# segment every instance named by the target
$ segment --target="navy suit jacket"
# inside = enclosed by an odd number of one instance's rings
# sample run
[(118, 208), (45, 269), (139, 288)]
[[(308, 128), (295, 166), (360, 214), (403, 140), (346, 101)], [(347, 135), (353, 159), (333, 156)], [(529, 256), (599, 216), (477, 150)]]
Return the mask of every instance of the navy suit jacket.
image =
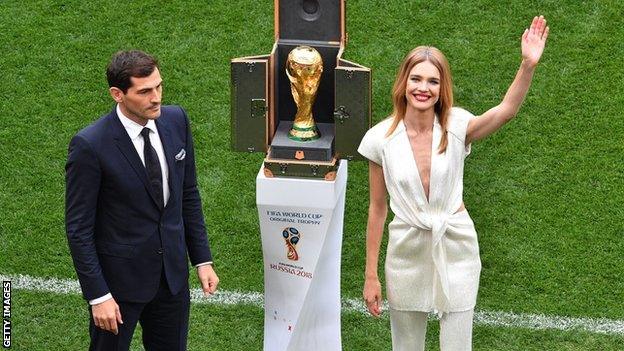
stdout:
[(188, 119), (183, 109), (177, 106), (162, 106), (160, 117), (155, 121), (164, 149), (169, 175), (170, 198), (164, 208), (159, 207), (149, 184), (145, 168), (115, 109), (75, 135), (70, 142), (66, 170), (66, 232), (73, 261), (85, 299), (90, 300), (101, 297), (110, 292), (116, 300), (130, 302), (148, 302), (157, 293), (163, 268), (171, 293), (176, 294), (188, 284), (188, 258), (193, 265), (212, 260), (202, 212), (201, 200), (197, 187), (193, 143)]

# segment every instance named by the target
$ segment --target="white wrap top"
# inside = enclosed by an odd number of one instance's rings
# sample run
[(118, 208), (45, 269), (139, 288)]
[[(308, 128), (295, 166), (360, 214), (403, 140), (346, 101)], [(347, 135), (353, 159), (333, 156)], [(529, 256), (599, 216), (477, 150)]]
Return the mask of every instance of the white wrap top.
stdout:
[(385, 136), (392, 121), (392, 117), (377, 124), (366, 133), (357, 151), (368, 159), (382, 166), (386, 187), (390, 197), (390, 207), (395, 216), (389, 227), (389, 236), (385, 268), (388, 301), (392, 309), (442, 313), (470, 310), (475, 306), (481, 267), (477, 237), (473, 222), (465, 210), (455, 213), (462, 205), (464, 159), (471, 151), (470, 145), (464, 146), (468, 121), (475, 116), (461, 108), (452, 108), (449, 116), (448, 131), (448, 145), (445, 153), (439, 154), (437, 150), (442, 134), (442, 129), (436, 116), (433, 130), (429, 200), (427, 200), (404, 124), (400, 123), (390, 136)]

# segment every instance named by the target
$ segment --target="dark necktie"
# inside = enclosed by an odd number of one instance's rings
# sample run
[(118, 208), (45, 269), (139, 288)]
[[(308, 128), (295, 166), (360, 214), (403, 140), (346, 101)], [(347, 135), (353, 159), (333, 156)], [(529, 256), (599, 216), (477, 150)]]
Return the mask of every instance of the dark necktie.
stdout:
[(140, 132), (144, 140), (144, 160), (148, 178), (160, 208), (164, 207), (163, 189), (162, 178), (162, 173), (158, 156), (155, 149), (152, 147), (149, 136), (150, 130), (149, 128), (145, 128)]

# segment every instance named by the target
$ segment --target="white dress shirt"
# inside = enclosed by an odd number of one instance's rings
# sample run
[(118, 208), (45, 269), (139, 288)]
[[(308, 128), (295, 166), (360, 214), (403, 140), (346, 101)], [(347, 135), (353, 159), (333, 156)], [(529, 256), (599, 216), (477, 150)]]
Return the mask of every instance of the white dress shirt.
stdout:
[(154, 120), (148, 120), (147, 124), (143, 126), (133, 121), (123, 114), (118, 104), (116, 110), (119, 118), (130, 138), (144, 166), (145, 166), (144, 153), (144, 140), (140, 133), (145, 128), (150, 129), (150, 143), (157, 153), (161, 169), (163, 189), (164, 205), (166, 205), (170, 195), (170, 191), (168, 183), (168, 169), (163, 147)]

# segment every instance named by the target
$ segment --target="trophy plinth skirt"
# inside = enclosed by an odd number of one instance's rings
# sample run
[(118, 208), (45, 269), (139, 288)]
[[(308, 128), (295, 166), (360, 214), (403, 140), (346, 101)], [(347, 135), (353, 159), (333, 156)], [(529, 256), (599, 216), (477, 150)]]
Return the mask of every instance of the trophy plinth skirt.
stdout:
[(341, 160), (336, 179), (332, 181), (296, 178), (266, 178), (262, 167), (256, 179), (256, 195), (260, 224), (264, 264), (264, 303), (265, 307), (264, 330), (264, 351), (299, 350), (321, 350), (326, 351), (341, 350), (340, 313), (341, 309), (340, 292), (340, 263), (347, 175), (347, 160)]

